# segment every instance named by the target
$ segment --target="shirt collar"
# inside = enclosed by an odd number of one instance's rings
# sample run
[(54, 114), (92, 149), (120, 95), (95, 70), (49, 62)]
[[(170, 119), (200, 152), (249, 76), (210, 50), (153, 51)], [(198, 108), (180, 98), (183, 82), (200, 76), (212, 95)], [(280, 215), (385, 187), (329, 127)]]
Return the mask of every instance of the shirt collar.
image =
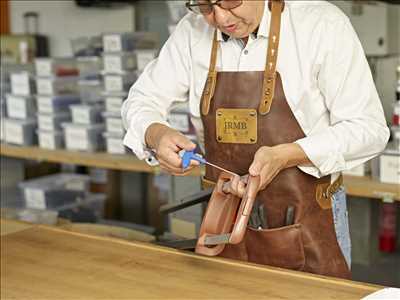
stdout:
[[(258, 38), (260, 36), (268, 38), (269, 34), (268, 30), (270, 26), (270, 21), (271, 15), (270, 11), (268, 7), (268, 1), (265, 1), (265, 3), (263, 15), (261, 22), (259, 26), (253, 34)], [(230, 38), (231, 37), (217, 29), (217, 40), (220, 42), (224, 41), (225, 42), (229, 40)]]

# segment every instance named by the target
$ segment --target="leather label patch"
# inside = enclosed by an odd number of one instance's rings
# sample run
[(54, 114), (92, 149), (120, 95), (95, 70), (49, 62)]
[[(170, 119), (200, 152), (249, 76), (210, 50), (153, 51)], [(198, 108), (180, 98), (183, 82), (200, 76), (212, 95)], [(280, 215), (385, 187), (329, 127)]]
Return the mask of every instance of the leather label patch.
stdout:
[(225, 109), (221, 108), (216, 111), (216, 138), (217, 142), (222, 143), (252, 144), (255, 144), (257, 141), (257, 110), (253, 109)]

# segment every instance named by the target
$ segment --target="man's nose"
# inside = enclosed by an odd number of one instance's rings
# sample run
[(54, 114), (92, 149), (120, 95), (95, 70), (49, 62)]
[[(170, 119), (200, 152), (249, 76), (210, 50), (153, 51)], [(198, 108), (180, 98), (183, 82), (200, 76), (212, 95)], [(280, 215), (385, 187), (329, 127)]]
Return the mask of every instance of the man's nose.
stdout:
[(229, 11), (222, 8), (217, 5), (215, 5), (214, 8), (214, 17), (217, 24), (222, 26), (227, 25), (227, 21), (229, 17), (230, 13)]

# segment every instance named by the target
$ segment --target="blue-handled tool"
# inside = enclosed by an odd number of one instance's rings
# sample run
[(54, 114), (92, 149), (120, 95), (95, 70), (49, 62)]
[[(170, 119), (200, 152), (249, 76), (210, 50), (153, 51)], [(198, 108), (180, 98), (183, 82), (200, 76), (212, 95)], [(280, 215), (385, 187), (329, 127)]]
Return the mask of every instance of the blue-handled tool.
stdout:
[(229, 173), (233, 175), (237, 176), (237, 174), (218, 166), (208, 162), (199, 154), (194, 152), (195, 151), (183, 151), (179, 154), (181, 154), (182, 161), (182, 165), (183, 169), (185, 169), (189, 167), (191, 160), (193, 160), (197, 161), (201, 164), (206, 164), (225, 172)]

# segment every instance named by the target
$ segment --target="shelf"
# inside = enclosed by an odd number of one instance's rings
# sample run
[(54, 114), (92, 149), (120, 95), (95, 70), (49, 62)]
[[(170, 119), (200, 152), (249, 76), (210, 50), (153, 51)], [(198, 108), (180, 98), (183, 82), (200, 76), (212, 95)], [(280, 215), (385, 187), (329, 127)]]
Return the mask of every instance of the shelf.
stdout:
[[(15, 158), (58, 163), (75, 164), (84, 166), (127, 171), (151, 173), (158, 173), (160, 168), (151, 167), (145, 162), (138, 159), (132, 154), (118, 155), (114, 155), (102, 152), (92, 153), (79, 152), (64, 150), (49, 150), (38, 147), (22, 147), (5, 144), (1, 144), (0, 155)], [(348, 195), (361, 197), (382, 199), (385, 194), (390, 194), (394, 200), (400, 201), (400, 185), (394, 184), (382, 183), (369, 177), (344, 176), (344, 183)], [(200, 176), (204, 170), (197, 168), (189, 175), (194, 176)]]

